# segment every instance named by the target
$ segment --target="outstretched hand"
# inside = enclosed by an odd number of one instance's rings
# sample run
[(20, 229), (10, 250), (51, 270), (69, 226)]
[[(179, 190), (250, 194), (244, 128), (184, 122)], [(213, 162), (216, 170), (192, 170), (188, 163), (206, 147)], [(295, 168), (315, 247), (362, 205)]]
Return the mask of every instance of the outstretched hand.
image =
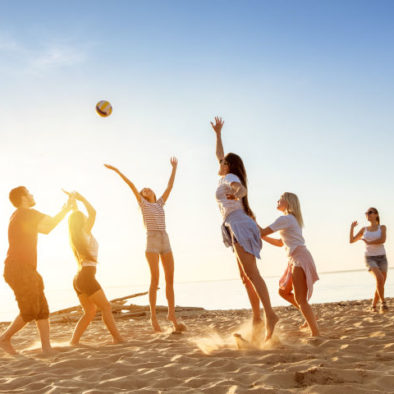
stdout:
[(215, 124), (212, 122), (210, 122), (210, 123), (216, 134), (221, 133), (221, 130), (224, 124), (224, 122), (221, 117), (216, 116), (214, 119), (215, 120)]
[(353, 228), (357, 226), (358, 224), (358, 222), (357, 221), (353, 221), (351, 224), (352, 229)]
[(170, 159), (170, 163), (173, 168), (176, 169), (178, 164), (178, 159), (175, 157), (171, 157)]
[(70, 201), (71, 200), (77, 200), (81, 201), (85, 198), (78, 192), (76, 191), (69, 192), (63, 189), (62, 190), (63, 192), (68, 195)]
[(105, 167), (109, 169), (114, 171), (118, 171), (118, 169), (117, 168), (113, 166), (108, 164), (104, 164)]
[(73, 193), (68, 192), (63, 189), (62, 190), (66, 195), (67, 193), (68, 198), (66, 203), (64, 204), (63, 209), (68, 210), (66, 211), (73, 210), (77, 209), (75, 198), (72, 194)]

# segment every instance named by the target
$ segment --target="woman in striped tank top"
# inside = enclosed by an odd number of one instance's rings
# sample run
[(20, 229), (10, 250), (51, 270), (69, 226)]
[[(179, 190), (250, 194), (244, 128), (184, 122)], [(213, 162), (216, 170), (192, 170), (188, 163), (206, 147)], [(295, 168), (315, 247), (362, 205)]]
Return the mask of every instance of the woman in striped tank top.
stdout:
[(352, 222), (350, 230), (350, 243), (353, 243), (359, 240), (363, 240), (366, 246), (365, 255), (365, 261), (368, 271), (372, 273), (376, 280), (376, 288), (371, 307), (372, 312), (376, 312), (376, 307), (379, 300), (381, 301), (380, 312), (385, 313), (388, 309), (384, 297), (384, 286), (386, 281), (388, 265), (384, 244), (386, 240), (386, 226), (380, 224), (380, 219), (378, 211), (376, 208), (370, 207), (365, 214), (371, 226), (361, 228), (355, 236), (354, 233), (354, 229), (358, 223), (357, 221)]
[(164, 205), (168, 198), (173, 186), (178, 162), (174, 156), (170, 160), (172, 171), (167, 187), (162, 196), (158, 200), (152, 189), (148, 188), (144, 188), (139, 192), (133, 183), (115, 167), (105, 164), (105, 167), (114, 171), (126, 182), (133, 192), (141, 209), (143, 219), (147, 232), (147, 241), (145, 254), (150, 268), (151, 275), (151, 279), (149, 291), (149, 297), (152, 328), (157, 332), (162, 331), (157, 319), (156, 310), (156, 301), (157, 289), (159, 281), (159, 257), (162, 261), (164, 271), (166, 284), (166, 296), (168, 303), (168, 320), (172, 322), (175, 332), (180, 332), (186, 329), (185, 324), (177, 322), (175, 311), (175, 302), (173, 282), (174, 274), (174, 261), (168, 235), (166, 231)]

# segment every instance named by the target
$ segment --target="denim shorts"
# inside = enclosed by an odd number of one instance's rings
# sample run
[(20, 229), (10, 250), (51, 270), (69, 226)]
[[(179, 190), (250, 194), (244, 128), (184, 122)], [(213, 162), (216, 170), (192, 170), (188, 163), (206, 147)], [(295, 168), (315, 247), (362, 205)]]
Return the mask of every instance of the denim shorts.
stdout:
[(365, 256), (365, 262), (368, 269), (369, 271), (373, 268), (377, 268), (382, 272), (387, 272), (388, 268), (388, 264), (387, 260), (386, 255), (380, 255), (378, 256)]
[(147, 236), (146, 252), (151, 253), (163, 254), (171, 252), (171, 248), (169, 238), (167, 232), (162, 230), (156, 231), (148, 231)]

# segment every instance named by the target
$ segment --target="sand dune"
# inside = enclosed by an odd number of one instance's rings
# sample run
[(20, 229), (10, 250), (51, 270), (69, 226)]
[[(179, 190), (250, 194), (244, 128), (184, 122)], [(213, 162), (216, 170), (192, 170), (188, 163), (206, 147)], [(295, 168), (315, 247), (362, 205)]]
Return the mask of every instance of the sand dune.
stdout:
[[(264, 344), (257, 335), (251, 344), (252, 336), (249, 310), (211, 311), (186, 310), (179, 313), (189, 330), (182, 334), (172, 334), (170, 327), (164, 322), (165, 314), (161, 313), (160, 318), (166, 330), (160, 334), (152, 334), (146, 317), (118, 321), (122, 333), (129, 338), (129, 342), (121, 345), (110, 345), (110, 338), (100, 321), (95, 321), (82, 338), (83, 345), (77, 348), (67, 346), (74, 326), (73, 322), (52, 324), (52, 340), (59, 353), (50, 357), (42, 357), (34, 324), (30, 324), (14, 339), (14, 346), (22, 353), (14, 358), (0, 352), (0, 392), (59, 393), (103, 393), (128, 392), (155, 393), (159, 392), (180, 393), (242, 393), (246, 392), (267, 393), (390, 393), (394, 392), (394, 299), (388, 299), (389, 312), (385, 314), (374, 314), (367, 309), (371, 301), (347, 302), (313, 305), (318, 314), (322, 337), (310, 338), (307, 331), (297, 329), (302, 321), (299, 314), (294, 308), (286, 307), (275, 308), (281, 318), (273, 340)], [(233, 333), (239, 333), (245, 340), (235, 337)]]

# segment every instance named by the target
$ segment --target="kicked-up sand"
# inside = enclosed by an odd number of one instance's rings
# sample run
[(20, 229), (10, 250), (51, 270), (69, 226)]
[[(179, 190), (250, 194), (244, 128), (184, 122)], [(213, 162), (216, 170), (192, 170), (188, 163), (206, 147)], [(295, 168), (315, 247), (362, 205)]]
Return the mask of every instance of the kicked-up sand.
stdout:
[[(394, 299), (386, 299), (390, 310), (384, 314), (369, 312), (370, 301), (353, 301), (313, 305), (321, 329), (321, 337), (311, 339), (307, 330), (298, 328), (302, 322), (300, 314), (292, 307), (279, 307), (275, 309), (280, 319), (273, 337), (268, 343), (261, 342), (259, 336), (255, 335), (253, 344), (249, 310), (214, 311), (178, 308), (178, 315), (187, 326), (187, 331), (180, 334), (172, 334), (170, 324), (165, 321), (165, 312), (158, 315), (164, 332), (157, 334), (153, 333), (149, 324), (148, 315), (117, 320), (121, 333), (130, 341), (126, 344), (110, 345), (110, 338), (101, 321), (94, 321), (82, 338), (80, 347), (70, 347), (68, 344), (75, 322), (52, 322), (51, 331), (52, 342), (58, 353), (49, 357), (43, 357), (40, 353), (38, 338), (34, 324), (30, 324), (15, 336), (13, 343), (20, 354), (13, 358), (0, 350), (0, 393), (117, 393), (124, 392), (157, 393), (161, 392), (172, 393), (294, 393), (394, 393)], [(1, 331), (7, 326), (3, 322)]]

